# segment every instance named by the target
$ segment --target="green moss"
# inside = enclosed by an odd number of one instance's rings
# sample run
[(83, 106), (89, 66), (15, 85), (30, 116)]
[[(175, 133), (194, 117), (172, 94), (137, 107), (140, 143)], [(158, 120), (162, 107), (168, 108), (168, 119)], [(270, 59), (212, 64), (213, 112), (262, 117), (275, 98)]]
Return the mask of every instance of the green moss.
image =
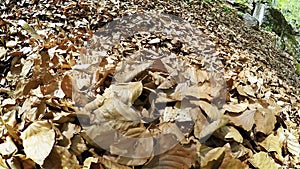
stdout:
[(273, 29), (272, 26), (266, 25), (268, 26), (264, 26), (263, 29), (267, 31), (272, 32)]
[(300, 74), (300, 64), (298, 62), (296, 65), (296, 72), (299, 76)]
[(233, 10), (234, 9), (226, 5), (223, 5), (223, 10), (228, 13), (232, 12)]

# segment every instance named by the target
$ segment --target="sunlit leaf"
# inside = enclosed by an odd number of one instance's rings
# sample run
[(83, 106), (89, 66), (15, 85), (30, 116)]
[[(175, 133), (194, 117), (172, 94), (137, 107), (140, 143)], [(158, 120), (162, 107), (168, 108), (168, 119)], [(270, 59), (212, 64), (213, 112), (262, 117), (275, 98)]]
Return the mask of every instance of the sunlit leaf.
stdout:
[(275, 162), (270, 156), (269, 157), (267, 153), (263, 152), (259, 152), (255, 154), (254, 154), (252, 158), (248, 161), (255, 167), (261, 169), (266, 169), (268, 168), (277, 169), (279, 168), (279, 164), (275, 163)]
[(55, 133), (53, 129), (52, 128), (52, 124), (46, 121), (38, 121), (31, 124), (31, 125), (26, 128), (26, 130), (21, 133), (21, 138), (23, 141), (24, 150), (26, 155), (38, 164), (42, 165), (43, 164), (45, 159), (50, 153), (52, 149), (53, 145), (55, 141)]

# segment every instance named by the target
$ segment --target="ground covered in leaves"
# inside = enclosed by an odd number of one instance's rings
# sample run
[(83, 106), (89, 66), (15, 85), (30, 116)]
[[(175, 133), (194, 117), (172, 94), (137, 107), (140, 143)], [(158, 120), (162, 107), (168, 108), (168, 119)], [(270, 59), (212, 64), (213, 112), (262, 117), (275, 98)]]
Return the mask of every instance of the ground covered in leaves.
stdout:
[[(300, 168), (299, 124), (300, 120), (299, 76), (295, 72), (292, 56), (276, 48), (273, 34), (246, 27), (236, 13), (228, 9), (224, 3), (205, 1), (130, 1), (126, 2), (114, 1), (23, 1), (1, 2), (0, 39), (0, 103), (1, 118), (0, 167), (5, 168), (153, 168), (270, 168)], [(189, 46), (185, 45), (184, 38), (174, 39), (163, 35), (144, 32), (122, 40), (103, 55), (97, 64), (78, 66), (85, 58), (81, 54), (87, 52), (84, 48), (95, 32), (114, 19), (145, 11), (159, 11), (178, 16), (188, 21), (203, 32), (203, 42), (194, 46), (206, 54), (215, 56), (225, 68), (209, 72), (206, 60), (195, 56)], [(74, 84), (74, 75), (70, 73), (74, 70), (92, 75), (92, 88), (84, 81)], [(133, 53), (140, 52), (153, 56), (145, 62), (139, 63), (133, 61), (142, 59)], [(221, 74), (224, 82), (221, 86), (211, 81)], [(166, 51), (170, 53), (169, 57), (159, 58), (160, 51)], [(214, 44), (215, 49), (209, 44), (208, 39)], [(170, 150), (163, 147), (172, 144)], [(118, 83), (113, 83), (112, 75)]]

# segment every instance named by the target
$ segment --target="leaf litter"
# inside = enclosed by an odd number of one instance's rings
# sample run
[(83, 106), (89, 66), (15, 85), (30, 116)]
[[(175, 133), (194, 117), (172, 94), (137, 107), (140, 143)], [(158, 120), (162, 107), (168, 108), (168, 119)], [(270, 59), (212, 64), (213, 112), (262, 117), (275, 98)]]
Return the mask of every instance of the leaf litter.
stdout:
[[(228, 14), (216, 3), (192, 1), (190, 5), (182, 1), (131, 1), (127, 2), (113, 1), (44, 1), (40, 3), (25, 0), (18, 2), (4, 2), (0, 4), (1, 13), (0, 26), (1, 32), (0, 45), (0, 101), (1, 121), (0, 166), (4, 168), (99, 168), (229, 168), (277, 168), (282, 167), (295, 168), (299, 167), (300, 150), (299, 137), (299, 77), (296, 77), (288, 54), (275, 48), (271, 40), (275, 36), (269, 33), (250, 29), (244, 26), (234, 12)], [(114, 46), (111, 55), (99, 52), (95, 55), (104, 56), (94, 64), (79, 58), (84, 51), (83, 47), (96, 31), (103, 28), (105, 24), (119, 17), (150, 9), (176, 15), (190, 21), (199, 29), (204, 32), (215, 45), (218, 57), (225, 66), (226, 94), (226, 104), (220, 106), (212, 104), (217, 94), (208, 91), (223, 91), (210, 82), (212, 73), (201, 67), (203, 60), (195, 58), (182, 42), (157, 34), (134, 35), (130, 38), (120, 41), (120, 45)], [(154, 57), (153, 61), (139, 64), (133, 62), (137, 49)], [(72, 69), (84, 72), (92, 79), (84, 79), (76, 85), (69, 73)], [(160, 59), (154, 58), (161, 53), (154, 50), (156, 45), (169, 52), (171, 56)], [(120, 84), (111, 84), (113, 74)], [(205, 42), (201, 48), (212, 47)], [(162, 146), (173, 144), (171, 150)], [(101, 141), (106, 149), (95, 143)], [(120, 133), (127, 138), (115, 137)], [(77, 67), (79, 60), (83, 62), (81, 67)], [(174, 71), (174, 65), (178, 66), (178, 72)], [(74, 96), (73, 90), (81, 91)], [(126, 157), (133, 154), (136, 158)], [(75, 114), (80, 107), (80, 114)], [(75, 98), (76, 106), (71, 98)], [(108, 140), (116, 140), (113, 144)]]

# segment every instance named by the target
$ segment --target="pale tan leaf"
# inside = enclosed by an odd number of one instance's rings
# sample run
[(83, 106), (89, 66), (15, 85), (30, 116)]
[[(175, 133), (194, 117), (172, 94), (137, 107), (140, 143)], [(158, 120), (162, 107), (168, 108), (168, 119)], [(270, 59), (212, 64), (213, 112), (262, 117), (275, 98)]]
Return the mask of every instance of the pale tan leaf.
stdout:
[(259, 152), (255, 154), (254, 154), (252, 158), (249, 161), (253, 166), (259, 169), (278, 169), (280, 166), (276, 163), (275, 162), (269, 155), (268, 157), (268, 154), (264, 152)]
[(276, 118), (272, 111), (268, 109), (262, 108), (260, 108), (255, 114), (254, 116), (256, 127), (255, 129), (258, 131), (268, 135), (269, 134), (271, 133), (275, 126), (276, 120)]
[(2, 57), (6, 55), (7, 52), (5, 48), (4, 47), (0, 47), (0, 59), (2, 59)]
[(192, 103), (193, 103), (200, 106), (200, 107), (206, 114), (209, 118), (211, 120), (217, 120), (221, 118), (223, 114), (221, 112), (216, 106), (205, 101), (199, 100), (201, 101), (192, 101)]
[(228, 143), (223, 146), (227, 149), (225, 149), (225, 155), (221, 164), (219, 167), (219, 169), (247, 169), (250, 167), (244, 163), (242, 163), (239, 159), (235, 158), (232, 152), (232, 148), (229, 143)]
[(203, 84), (205, 85), (199, 86), (196, 85), (190, 86), (189, 87), (187, 83), (181, 83), (177, 85), (174, 92), (170, 95), (171, 97), (172, 98), (176, 100), (181, 100), (185, 97), (191, 96), (195, 97), (199, 99), (204, 99), (211, 100), (212, 98), (213, 97), (209, 95), (212, 93), (210, 86), (209, 87), (207, 83)]
[(203, 129), (200, 133), (201, 134), (194, 136), (198, 138), (199, 138), (201, 142), (204, 141), (209, 138), (211, 134), (212, 134), (218, 129), (223, 126), (224, 126), (228, 123), (228, 119), (222, 118), (223, 119), (219, 119), (214, 121), (210, 123), (206, 123), (205, 127)]
[(55, 145), (52, 150), (48, 157), (46, 158), (44, 163), (42, 166), (42, 168), (53, 169), (65, 168), (80, 169), (79, 163), (74, 154), (70, 153), (69, 149), (65, 147)]
[(154, 38), (156, 39), (152, 39), (147, 43), (152, 44), (160, 43), (160, 39), (158, 38)]
[(129, 129), (127, 133), (124, 134), (126, 135), (112, 145), (110, 147), (110, 152), (113, 154), (118, 155), (118, 157), (112, 160), (120, 164), (130, 165), (133, 166), (142, 165), (147, 162), (150, 157), (152, 156), (154, 143), (152, 138), (149, 132), (146, 128), (142, 127), (139, 127), (135, 128)]
[(18, 150), (16, 146), (12, 140), (11, 137), (6, 137), (6, 141), (5, 142), (0, 144), (0, 154), (3, 156), (9, 156), (18, 151)]
[(86, 158), (83, 164), (83, 169), (90, 169), (92, 163), (97, 163), (98, 162), (98, 158), (93, 157), (90, 157)]
[(37, 121), (28, 126), (21, 134), (21, 136), (20, 136), (23, 141), (24, 150), (27, 157), (31, 158), (34, 161), (38, 164), (42, 165), (43, 164), (45, 159), (50, 153), (54, 144), (55, 140), (55, 133), (53, 129), (52, 128), (52, 124), (47, 121)]
[(143, 85), (140, 81), (138, 82), (132, 82), (120, 84), (111, 85), (108, 89), (106, 89), (103, 95), (106, 98), (117, 98), (124, 103), (130, 105), (132, 105), (135, 100), (141, 95), (143, 89)]
[(7, 41), (6, 43), (6, 47), (13, 47), (17, 45), (17, 41)]
[(230, 122), (234, 124), (236, 126), (237, 126), (241, 127), (247, 131), (251, 130), (253, 125), (254, 125), (255, 122), (254, 117), (256, 110), (247, 110), (242, 113), (240, 114), (230, 114), (226, 116), (230, 119)]
[(112, 169), (131, 169), (131, 168), (124, 165), (119, 164), (109, 160), (102, 157), (98, 157), (98, 163), (99, 163), (107, 168)]
[(159, 128), (161, 132), (161, 134), (171, 134), (175, 135), (178, 141), (180, 141), (184, 139), (185, 137), (181, 130), (179, 128), (175, 123), (170, 123), (171, 122), (167, 123), (164, 123), (160, 124)]
[(77, 156), (81, 155), (82, 153), (88, 149), (85, 142), (81, 136), (80, 135), (76, 135), (72, 138), (71, 143), (72, 143), (70, 149), (70, 150), (72, 153), (73, 154)]
[[(189, 169), (192, 165), (196, 156), (196, 145), (182, 145), (178, 144), (171, 149), (170, 149), (164, 153), (154, 157), (149, 163), (142, 167), (144, 168), (142, 169)], [(160, 139), (167, 139), (165, 140), (160, 140), (159, 143), (160, 145), (157, 146), (157, 148), (162, 147), (165, 141), (168, 142), (170, 137), (166, 136), (167, 137), (163, 137)]]
[(116, 98), (111, 98), (113, 99), (106, 99), (101, 107), (100, 107), (94, 111), (95, 116), (92, 120), (93, 123), (98, 123), (105, 120), (112, 120), (131, 121), (140, 121), (141, 117), (141, 116), (138, 111), (133, 108), (129, 105), (128, 104), (124, 104), (123, 102)]
[(237, 88), (237, 92), (238, 91), (240, 95), (245, 96), (250, 96), (255, 97), (255, 92), (252, 88), (252, 87), (248, 85), (244, 86), (239, 85)]
[(26, 63), (23, 64), (22, 70), (20, 74), (22, 76), (26, 76), (29, 72), (31, 69), (33, 65), (33, 61), (32, 60), (28, 60), (24, 62)]
[(299, 142), (298, 137), (297, 137), (287, 130), (285, 130), (285, 132), (287, 139), (286, 137), (287, 149), (288, 151), (295, 156), (298, 157), (300, 156), (300, 146)]
[(201, 168), (206, 167), (208, 166), (206, 165), (213, 165), (208, 163), (213, 163), (218, 161), (221, 158), (225, 151), (225, 147), (221, 147), (215, 148), (206, 147), (202, 146), (200, 152)]
[(239, 143), (242, 143), (243, 142), (243, 138), (241, 134), (240, 134), (238, 130), (231, 126), (224, 126), (222, 127), (215, 132), (214, 135), (218, 138), (220, 138), (226, 140), (233, 140)]
[(6, 160), (1, 157), (3, 156), (0, 156), (0, 169), (6, 169), (10, 167), (6, 164)]
[(263, 147), (269, 152), (276, 152), (280, 157), (282, 153), (283, 142), (284, 144), (285, 138), (284, 132), (282, 128), (279, 128), (277, 131), (271, 134), (262, 142), (259, 144)]
[(36, 39), (42, 39), (36, 32), (27, 22), (23, 20), (19, 20), (18, 23), (24, 30), (26, 30), (29, 35)]
[(229, 112), (238, 113), (242, 112), (246, 110), (249, 104), (247, 103), (241, 103), (237, 104), (225, 104), (223, 107), (225, 110)]

